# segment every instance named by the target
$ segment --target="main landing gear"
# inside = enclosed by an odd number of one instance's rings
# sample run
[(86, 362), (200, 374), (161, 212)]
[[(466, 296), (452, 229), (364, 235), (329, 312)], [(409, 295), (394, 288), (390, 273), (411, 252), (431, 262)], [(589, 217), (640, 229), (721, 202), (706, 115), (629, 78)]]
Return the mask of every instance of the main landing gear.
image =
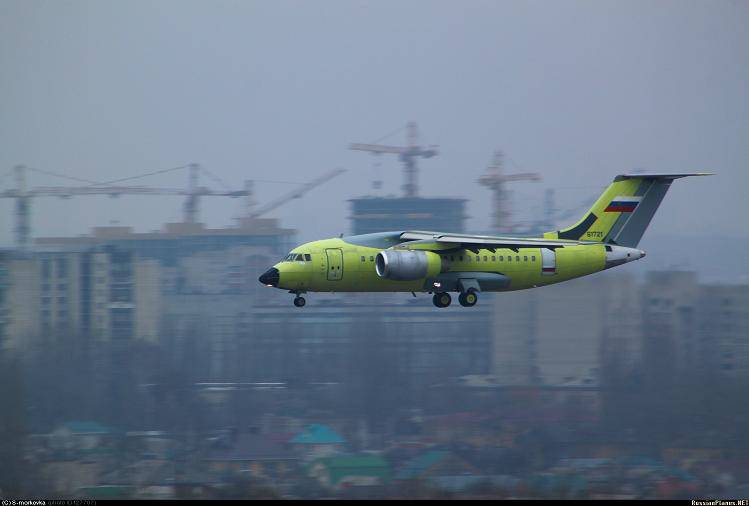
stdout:
[(440, 292), (433, 295), (433, 303), (436, 307), (441, 308), (448, 307), (451, 302), (451, 297), (449, 293), (445, 292)]
[(471, 288), (464, 292), (459, 295), (459, 303), (464, 307), (471, 307), (475, 305), (478, 300), (478, 296), (475, 289)]
[[(478, 295), (476, 289), (470, 288), (465, 292), (460, 294), (458, 298), (460, 305), (464, 307), (472, 307), (478, 302)], [(449, 293), (445, 292), (438, 292), (433, 295), (433, 303), (436, 307), (441, 308), (448, 307), (451, 303), (451, 297)]]

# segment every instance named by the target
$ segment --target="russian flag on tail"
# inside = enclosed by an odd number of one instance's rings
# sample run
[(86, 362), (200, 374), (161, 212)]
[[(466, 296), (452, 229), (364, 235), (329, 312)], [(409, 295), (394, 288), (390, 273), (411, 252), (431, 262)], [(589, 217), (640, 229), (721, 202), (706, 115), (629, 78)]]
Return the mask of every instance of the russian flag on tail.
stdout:
[(624, 212), (629, 213), (633, 212), (642, 199), (642, 196), (616, 196), (611, 202), (604, 210), (604, 212)]

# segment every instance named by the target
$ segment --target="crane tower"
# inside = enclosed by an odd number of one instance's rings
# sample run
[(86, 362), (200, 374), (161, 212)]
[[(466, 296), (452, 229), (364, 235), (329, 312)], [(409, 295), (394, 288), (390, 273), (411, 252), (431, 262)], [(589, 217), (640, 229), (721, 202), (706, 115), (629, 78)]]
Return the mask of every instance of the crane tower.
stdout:
[(491, 189), (493, 193), (493, 198), (492, 229), (497, 232), (506, 233), (513, 231), (512, 216), (509, 200), (509, 192), (506, 187), (506, 183), (516, 181), (540, 181), (541, 177), (539, 173), (533, 172), (506, 174), (503, 173), (504, 153), (500, 150), (496, 150), (492, 161), (483, 175), (479, 177), (478, 182), (482, 185)]
[(437, 146), (431, 146), (427, 147), (419, 146), (419, 137), (417, 124), (412, 121), (407, 124), (407, 146), (396, 146), (373, 143), (368, 144), (364, 143), (351, 143), (348, 149), (362, 151), (366, 151), (377, 155), (384, 153), (397, 154), (404, 166), (404, 174), (405, 180), (402, 188), (404, 192), (404, 197), (418, 197), (418, 167), (417, 162), (418, 158), (431, 158), (438, 154)]

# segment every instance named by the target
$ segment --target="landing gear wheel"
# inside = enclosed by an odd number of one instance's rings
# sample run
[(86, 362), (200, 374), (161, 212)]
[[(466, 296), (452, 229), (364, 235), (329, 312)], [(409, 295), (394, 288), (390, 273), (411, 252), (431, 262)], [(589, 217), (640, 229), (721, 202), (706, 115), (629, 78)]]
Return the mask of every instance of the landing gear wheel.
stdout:
[(304, 307), (306, 303), (306, 299), (304, 297), (298, 296), (294, 298), (293, 302), (296, 307)]
[(472, 307), (477, 303), (478, 297), (474, 289), (470, 289), (466, 292), (460, 294), (459, 298), (459, 302), (461, 306), (468, 307)]
[(433, 297), (433, 304), (437, 307), (441, 308), (448, 307), (451, 302), (451, 298), (450, 294), (445, 292), (435, 293)]

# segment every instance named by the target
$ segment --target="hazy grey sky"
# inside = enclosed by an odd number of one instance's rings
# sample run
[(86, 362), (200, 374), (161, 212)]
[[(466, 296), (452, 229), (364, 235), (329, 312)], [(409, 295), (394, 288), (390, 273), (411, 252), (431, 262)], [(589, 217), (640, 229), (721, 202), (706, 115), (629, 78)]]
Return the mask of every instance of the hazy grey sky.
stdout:
[[(749, 234), (746, 222), (749, 161), (749, 1), (579, 1), (575, 2), (427, 1), (155, 1), (1, 1), (0, 6), (0, 175), (19, 163), (99, 181), (197, 161), (238, 188), (244, 179), (279, 179), (303, 182), (337, 165), (350, 172), (270, 215), (299, 230), (301, 241), (348, 231), (348, 197), (368, 193), (373, 168), (370, 154), (346, 151), (349, 141), (369, 142), (415, 119), (420, 125), (424, 143), (440, 144), (441, 156), (421, 163), (421, 195), (469, 197), (470, 229), (489, 227), (490, 192), (474, 183), (498, 147), (512, 159), (508, 169), (540, 170), (545, 181), (515, 185), (520, 219), (538, 214), (544, 187), (557, 186), (559, 207), (568, 207), (598, 191), (616, 174), (637, 167), (657, 171), (715, 170), (718, 177), (677, 181), (647, 234), (671, 233), (695, 236)], [(182, 201), (176, 197), (82, 197), (70, 200), (36, 199), (33, 221), (35, 236), (78, 234), (114, 220), (144, 231), (180, 217)], [(242, 206), (238, 200), (203, 199), (202, 218), (211, 226), (227, 225)], [(382, 158), (387, 193), (400, 193), (402, 174), (396, 158)], [(12, 244), (12, 201), (0, 201), (0, 244)], [(141, 182), (161, 186), (184, 186), (186, 174), (170, 174)], [(257, 184), (261, 202), (291, 189), (276, 184)], [(32, 176), (31, 185), (68, 184), (65, 180)], [(0, 189), (12, 187), (13, 180), (0, 178)], [(402, 131), (387, 142), (404, 142)]]

